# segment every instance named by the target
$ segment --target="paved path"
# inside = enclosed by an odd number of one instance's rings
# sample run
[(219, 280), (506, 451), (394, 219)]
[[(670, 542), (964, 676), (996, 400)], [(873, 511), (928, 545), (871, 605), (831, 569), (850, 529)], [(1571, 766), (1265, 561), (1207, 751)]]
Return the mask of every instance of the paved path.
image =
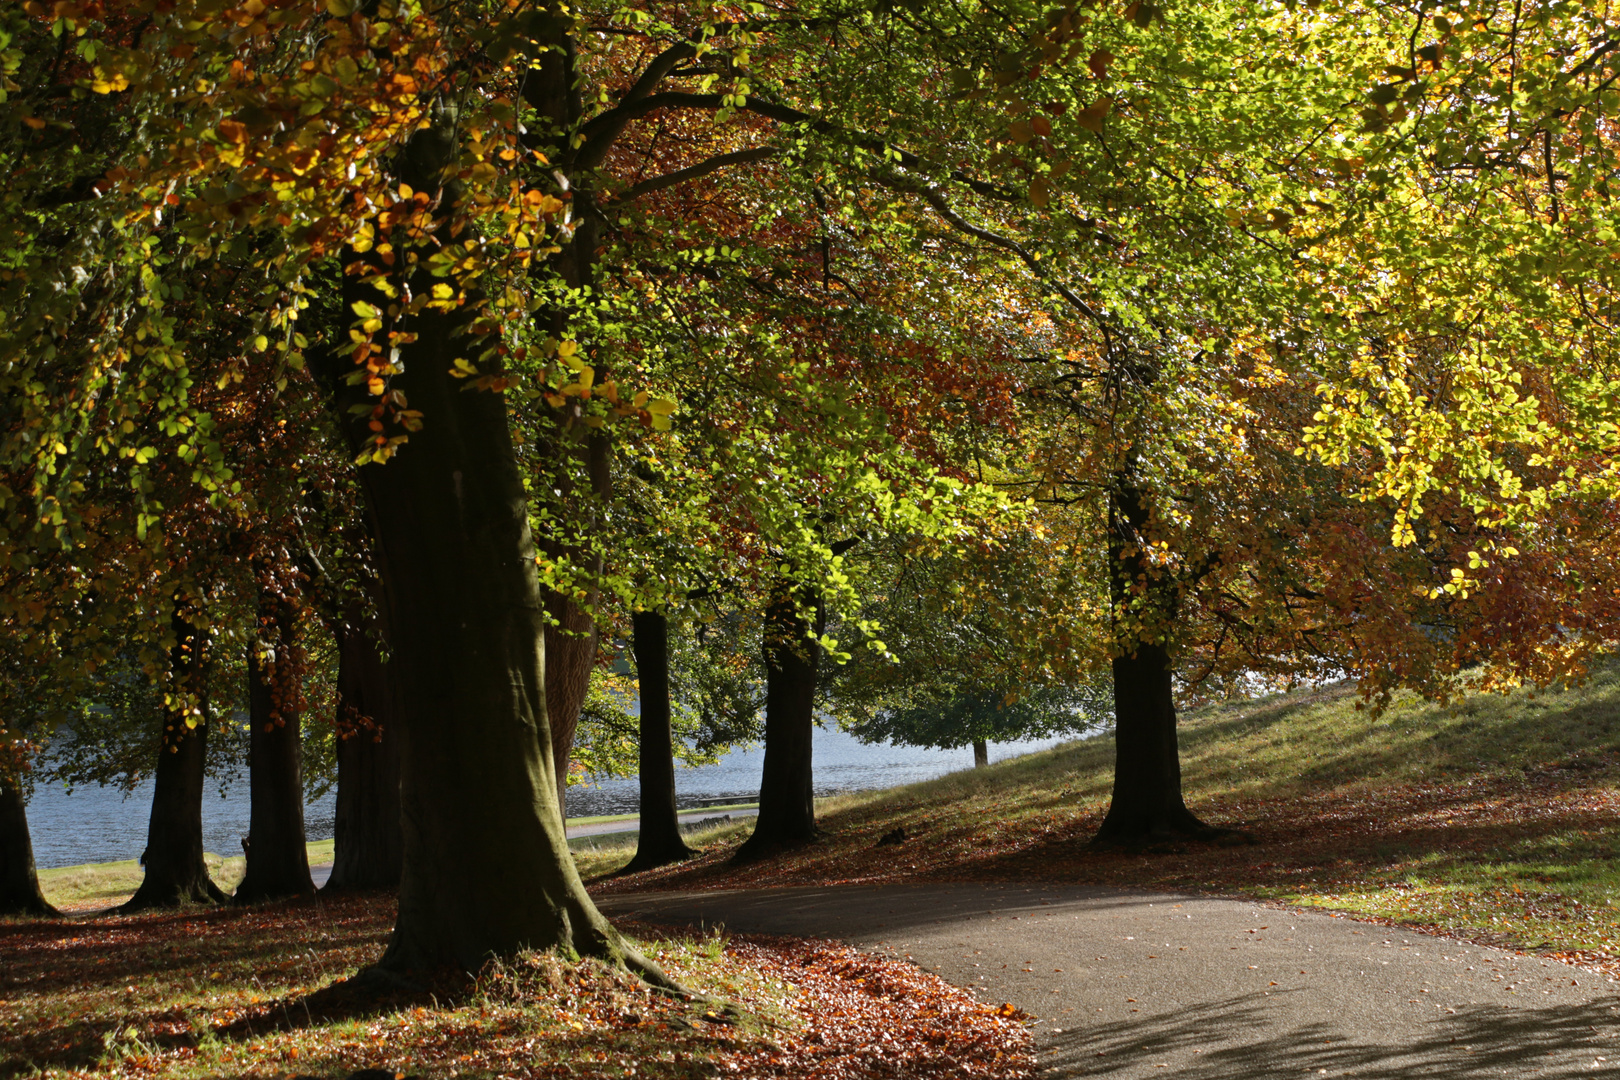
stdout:
[(736, 931), (831, 937), (905, 957), (994, 1003), (1010, 1001), (1034, 1016), (1038, 1055), (1046, 1076), (1218, 1080), (1324, 1076), (1369, 1078), (1620, 1077), (1620, 987), (1607, 978), (1554, 962), (1317, 914), (1296, 914), (1250, 902), (1072, 887), (924, 885), (854, 886), (605, 896), (598, 903), (607, 913), (661, 923), (724, 925)]
[[(570, 838), (619, 832), (639, 831), (639, 817), (566, 826), (566, 835)], [(727, 818), (733, 820), (758, 816), (757, 808), (717, 810), (699, 809), (677, 812), (678, 821), (683, 826), (690, 826), (702, 822)]]

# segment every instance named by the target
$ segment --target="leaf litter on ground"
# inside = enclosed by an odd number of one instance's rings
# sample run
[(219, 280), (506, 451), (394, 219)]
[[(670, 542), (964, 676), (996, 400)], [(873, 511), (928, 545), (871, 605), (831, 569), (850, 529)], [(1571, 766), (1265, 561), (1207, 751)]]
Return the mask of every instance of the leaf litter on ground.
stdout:
[(396, 907), (389, 897), (353, 896), (304, 903), (80, 920), (0, 922), (0, 1077), (28, 1075), (71, 1078), (346, 1076), (364, 1069), (437, 1077), (708, 1077), (1013, 1080), (1034, 1075), (1028, 1017), (1007, 1006), (988, 1004), (907, 963), (862, 953), (833, 942), (735, 936), (680, 936), (649, 926), (629, 926), (644, 951), (703, 998), (682, 999), (652, 990), (619, 969), (538, 952), (490, 964), (473, 977), (449, 972), (387, 998), (357, 994), (342, 981), (381, 955)]

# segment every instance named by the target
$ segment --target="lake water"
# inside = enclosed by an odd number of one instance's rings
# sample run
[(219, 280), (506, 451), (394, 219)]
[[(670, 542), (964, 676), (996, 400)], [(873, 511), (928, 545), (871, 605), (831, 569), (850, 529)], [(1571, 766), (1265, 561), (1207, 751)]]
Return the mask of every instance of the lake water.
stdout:
[[(136, 858), (145, 847), (151, 791), (149, 782), (127, 797), (110, 788), (81, 787), (69, 795), (61, 787), (40, 785), (27, 807), (37, 866), (47, 868)], [(843, 731), (817, 728), (814, 734), (813, 771), (816, 795), (879, 789), (923, 780), (973, 766), (972, 749), (940, 750), (883, 744), (865, 745)], [(763, 762), (763, 749), (734, 750), (713, 766), (677, 770), (678, 803), (683, 809), (723, 800), (744, 802), (757, 798)], [(223, 855), (237, 854), (249, 823), (249, 791), (245, 779), (233, 785), (223, 799), (216, 788), (209, 788), (203, 804), (205, 850)], [(639, 789), (636, 779), (607, 779), (568, 789), (566, 810), (571, 817), (637, 812)], [(311, 841), (332, 837), (335, 793), (306, 805), (306, 832)], [(1057, 738), (1011, 744), (991, 744), (990, 757), (993, 762), (1067, 741)]]

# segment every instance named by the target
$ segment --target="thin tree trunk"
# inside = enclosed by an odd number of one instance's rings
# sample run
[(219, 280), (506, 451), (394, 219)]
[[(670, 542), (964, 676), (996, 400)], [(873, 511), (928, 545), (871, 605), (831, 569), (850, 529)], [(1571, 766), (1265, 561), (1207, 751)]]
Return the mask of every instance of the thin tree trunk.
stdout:
[(314, 894), (315, 888), (309, 869), (304, 825), (301, 756), (301, 719), (296, 697), (298, 670), (291, 643), (297, 615), (288, 601), (275, 597), (262, 606), (262, 621), (276, 631), (276, 660), (267, 661), (256, 644), (250, 646), (248, 657), (250, 739), (250, 827), (245, 876), (233, 897), (238, 904)]
[[(767, 856), (781, 847), (811, 842), (817, 834), (814, 812), (812, 762), (813, 717), (820, 648), (816, 640), (820, 629), (799, 613), (792, 590), (784, 589), (768, 609), (765, 622), (764, 657), (767, 674), (764, 764), (755, 830), (734, 855), (735, 861), (748, 861)], [(821, 621), (818, 604), (814, 622)]]
[(668, 619), (663, 613), (639, 610), (632, 615), (632, 645), (640, 687), (639, 750), (639, 832), (637, 850), (624, 872), (634, 872), (688, 859), (695, 853), (686, 845), (680, 831), (676, 800), (668, 653)]
[[(400, 813), (400, 773), (396, 711), (389, 666), (383, 661), (376, 639), (364, 628), (351, 624), (343, 631), (339, 644), (338, 702), (340, 739), (337, 748), (338, 776), (335, 822), (335, 854), (331, 877), (322, 891), (398, 888), (401, 873), (403, 841)], [(354, 722), (362, 717), (370, 723), (355, 728)]]
[(1182, 793), (1172, 687), (1172, 656), (1162, 641), (1170, 637), (1176, 615), (1174, 587), (1141, 556), (1150, 517), (1139, 491), (1125, 478), (1117, 483), (1110, 509), (1110, 561), (1114, 571), (1112, 585), (1116, 625), (1131, 630), (1116, 629), (1121, 654), (1112, 661), (1117, 735), (1115, 774), (1110, 809), (1092, 842), (1099, 846), (1137, 846), (1180, 837), (1208, 838), (1219, 834), (1187, 810)]
[[(547, 607), (558, 624), (545, 627), (547, 716), (556, 718), (551, 731), (550, 748), (560, 815), (566, 816), (567, 780), (579, 718), (589, 687), (589, 682), (597, 651), (597, 637), (594, 619), (584, 608), (556, 592), (547, 591)], [(552, 557), (557, 557), (559, 550), (549, 550)]]
[[(142, 883), (132, 898), (120, 910), (131, 912), (195, 903), (224, 902), (226, 895), (212, 882), (205, 861), (202, 834), (202, 801), (205, 783), (207, 724), (206, 714), (191, 717), (196, 726), (189, 726), (183, 709), (166, 708), (161, 715), (162, 722)], [(199, 638), (194, 629), (177, 615), (174, 619), (176, 643), (170, 651), (176, 696), (183, 690), (196, 691), (202, 661)]]
[[(385, 972), (431, 970), (450, 964), (473, 970), (491, 956), (548, 948), (620, 961), (665, 986), (669, 980), (628, 946), (597, 911), (578, 876), (563, 833), (546, 707), (543, 604), (525, 490), (511, 438), (505, 400), (501, 392), (470, 390), (449, 375), (454, 361), (468, 352), (454, 314), (426, 311), (410, 320), (416, 339), (401, 346), (403, 369), (392, 381), (421, 415), (421, 426), (391, 461), (359, 470), (372, 523), (396, 682), (404, 852), (396, 926), (379, 968)], [(459, 197), (454, 185), (440, 187), (443, 170), (456, 156), (454, 116), (441, 115), (414, 137), (401, 161), (401, 178), (419, 190), (438, 192), (446, 209)], [(567, 93), (568, 74), (541, 71), (531, 94)], [(348, 276), (344, 300), (388, 301)], [(339, 416), (352, 400), (339, 393)], [(370, 435), (356, 423), (357, 442)]]
[(20, 781), (0, 775), (0, 915), (54, 917), (60, 914), (44, 897), (39, 885), (26, 815), (26, 802)]
[(983, 739), (975, 739), (973, 743), (974, 761), (975, 768), (983, 768), (988, 766), (989, 762), (987, 741)]

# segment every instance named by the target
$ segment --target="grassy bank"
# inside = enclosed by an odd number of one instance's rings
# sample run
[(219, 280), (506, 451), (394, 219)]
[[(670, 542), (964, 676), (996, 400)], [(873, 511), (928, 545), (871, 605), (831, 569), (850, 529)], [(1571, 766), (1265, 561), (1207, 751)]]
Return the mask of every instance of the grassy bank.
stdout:
[[(104, 909), (124, 902), (136, 891), (143, 877), (143, 871), (135, 859), (42, 870), (38, 872), (41, 888), (47, 899), (64, 911), (79, 912)], [(208, 852), (205, 857), (211, 877), (226, 892), (233, 891), (245, 873), (245, 862), (242, 856), (226, 858)], [(306, 844), (309, 862), (312, 866), (332, 862), (334, 841), (329, 839)]]
[[(1183, 776), (1188, 803), (1204, 819), (1249, 830), (1258, 842), (1246, 848), (1188, 846), (1135, 855), (1091, 853), (1083, 846), (1100, 822), (1111, 786), (1112, 741), (1096, 739), (886, 792), (841, 797), (822, 804), (823, 842), (739, 872), (724, 862), (749, 827), (745, 823), (714, 837), (704, 857), (683, 866), (596, 883), (604, 890), (866, 881), (1036, 879), (1232, 893), (1342, 910), (1524, 947), (1620, 955), (1620, 876), (1613, 861), (1620, 850), (1620, 672), (1611, 666), (1580, 688), (1557, 692), (1471, 697), (1445, 708), (1404, 697), (1378, 719), (1356, 708), (1354, 691), (1343, 686), (1194, 711), (1182, 718)], [(603, 853), (581, 857), (586, 876), (601, 879), (626, 861)], [(905, 845), (876, 849), (876, 839), (898, 825), (907, 831)]]
[[(635, 927), (643, 951), (708, 1000), (671, 998), (592, 961), (570, 963), (550, 954), (531, 954), (488, 966), (475, 977), (445, 974), (383, 999), (358, 996), (340, 981), (380, 955), (395, 917), (392, 898), (353, 896), (316, 902), (92, 919), (0, 923), (0, 1077), (202, 1080), (209, 1077), (341, 1077), (365, 1068), (426, 1077), (644, 1077), (656, 1080), (720, 1076), (922, 1080), (943, 1077), (1013, 1080), (1031, 1075), (1030, 1036), (1016, 1011), (985, 1004), (904, 962), (865, 955), (831, 943), (669, 936)], [(716, 997), (735, 1004), (734, 1015), (716, 1007)]]

